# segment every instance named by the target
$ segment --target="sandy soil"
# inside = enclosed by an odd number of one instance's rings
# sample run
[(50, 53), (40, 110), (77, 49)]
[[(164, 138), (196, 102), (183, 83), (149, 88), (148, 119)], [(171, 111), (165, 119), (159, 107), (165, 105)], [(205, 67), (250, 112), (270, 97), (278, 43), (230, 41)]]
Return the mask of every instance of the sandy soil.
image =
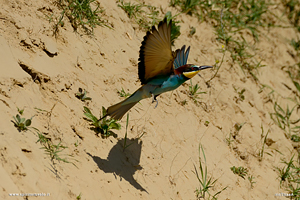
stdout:
[[(192, 80), (194, 84), (198, 83), (206, 94), (201, 94), (200, 104), (195, 104), (188, 95), (189, 81), (172, 93), (166, 93), (160, 96), (158, 108), (154, 109), (151, 99), (144, 100), (130, 111), (128, 136), (132, 145), (123, 152), (122, 147), (124, 140), (126, 116), (121, 120), (122, 130), (116, 131), (118, 138), (101, 139), (90, 128), (90, 123), (83, 119), (83, 106), (87, 106), (98, 115), (102, 106), (107, 107), (122, 100), (117, 93), (122, 87), (128, 92), (133, 93), (140, 85), (137, 74), (138, 51), (145, 32), (134, 27), (138, 27), (114, 1), (99, 0), (105, 10), (105, 17), (114, 28), (98, 27), (94, 29), (94, 38), (74, 31), (66, 19), (64, 27), (61, 27), (57, 39), (53, 35), (53, 23), (49, 23), (45, 15), (58, 15), (61, 11), (50, 1), (38, 0), (3, 0), (0, 9), (0, 153), (0, 199), (23, 199), (23, 197), (10, 197), (8, 193), (46, 193), (48, 197), (28, 197), (28, 199), (75, 199), (81, 193), (81, 199), (196, 199), (194, 192), (199, 186), (194, 167), (198, 168), (199, 144), (202, 144), (206, 155), (208, 174), (218, 180), (211, 190), (212, 194), (227, 187), (218, 197), (222, 199), (280, 199), (284, 197), (274, 197), (276, 193), (284, 192), (280, 185), (275, 167), (281, 165), (280, 158), (290, 158), (294, 151), (292, 143), (284, 137), (284, 133), (271, 119), (269, 113), (274, 111), (268, 88), (259, 93), (260, 86), (248, 76), (244, 74), (238, 65), (233, 64), (228, 54), (217, 76), (208, 88), (204, 82), (213, 76), (215, 70), (206, 70)], [(292, 87), (292, 83), (282, 68), (296, 62), (289, 52), (295, 53), (288, 41), (298, 36), (292, 28), (261, 29), (261, 38), (257, 44), (258, 55), (266, 66), (258, 70), (257, 76), (261, 83), (271, 86), (276, 91), (273, 95), (284, 107), (291, 102), (285, 99), (293, 94), (285, 85)], [(220, 52), (221, 44), (217, 42), (213, 27), (205, 22), (199, 22), (194, 18), (184, 14), (179, 16), (182, 34), (175, 43), (175, 49), (185, 44), (191, 46), (189, 63), (214, 65), (216, 59), (223, 58)], [(60, 143), (67, 147), (61, 154), (62, 158), (67, 158), (75, 164), (56, 162), (55, 167), (43, 149), (36, 135), (29, 131), (18, 132), (11, 121), (18, 112), (16, 107), (24, 109), (23, 117), (28, 118), (33, 117), (31, 126), (37, 128), (56, 144)], [(229, 168), (233, 166), (242, 166), (248, 169), (248, 174), (253, 175), (255, 183), (252, 189), (249, 181), (234, 174)], [(262, 146), (261, 135), (261, 125), (269, 133), (270, 145), (265, 146), (267, 154), (259, 162), (258, 153)], [(75, 97), (78, 88), (86, 89), (92, 100), (86, 103), (82, 102)], [(170, 10), (167, 1), (151, 0), (146, 3), (163, 8), (163, 12)], [(245, 100), (238, 100), (238, 95), (234, 88), (245, 89)], [(196, 26), (196, 35), (188, 38), (189, 26)], [(225, 142), (231, 132), (236, 134), (230, 146)], [(238, 133), (233, 126), (246, 122)], [(179, 103), (184, 100), (188, 100), (186, 106)], [(38, 111), (36, 107), (49, 112)], [(143, 133), (142, 139), (136, 139)]]

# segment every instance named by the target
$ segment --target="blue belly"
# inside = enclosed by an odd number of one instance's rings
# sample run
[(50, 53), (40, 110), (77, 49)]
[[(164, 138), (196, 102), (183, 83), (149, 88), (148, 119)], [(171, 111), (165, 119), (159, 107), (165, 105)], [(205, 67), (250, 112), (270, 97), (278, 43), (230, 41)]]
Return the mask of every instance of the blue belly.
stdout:
[(183, 83), (187, 80), (187, 79), (180, 75), (172, 75), (170, 76), (160, 76), (156, 77), (141, 87), (127, 99), (123, 103), (123, 104), (134, 103), (132, 102), (137, 102), (145, 98), (149, 98), (153, 96), (152, 95), (156, 96), (161, 94), (165, 92), (171, 91), (177, 88)]

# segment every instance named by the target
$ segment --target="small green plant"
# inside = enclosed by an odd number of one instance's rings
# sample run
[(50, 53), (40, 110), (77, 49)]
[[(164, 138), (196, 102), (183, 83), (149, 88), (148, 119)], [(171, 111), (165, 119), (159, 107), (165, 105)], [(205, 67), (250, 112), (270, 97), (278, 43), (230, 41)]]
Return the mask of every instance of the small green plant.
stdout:
[[(259, 155), (258, 155), (259, 157), (259, 161), (262, 161), (265, 149), (265, 145), (267, 140), (267, 137), (269, 133), (270, 129), (268, 130), (265, 136), (264, 137), (264, 132), (263, 125), (261, 125), (261, 128), (262, 132), (261, 136), (263, 140), (262, 147), (260, 151), (259, 149)], [(268, 154), (270, 155), (269, 152)]]
[(248, 169), (241, 166), (239, 167), (237, 167), (234, 166), (230, 168), (233, 173), (243, 178), (244, 180), (245, 178), (245, 177), (248, 173)]
[(75, 167), (76, 165), (72, 162), (68, 161), (67, 158), (61, 158), (60, 154), (63, 150), (67, 148), (67, 147), (62, 145), (60, 140), (60, 142), (57, 145), (53, 144), (50, 138), (45, 137), (43, 133), (40, 133), (40, 131), (36, 129), (37, 134), (39, 139), (36, 141), (38, 142), (42, 145), (41, 149), (44, 149), (46, 154), (49, 155), (50, 159), (53, 164), (55, 164), (54, 160), (59, 161), (61, 161), (67, 163), (72, 163)]
[(180, 104), (180, 105), (184, 106), (188, 104), (187, 100), (184, 100), (179, 102)]
[(182, 0), (170, 0), (169, 6), (174, 7), (178, 6), (180, 4)]
[(18, 113), (21, 115), (23, 115), (24, 109), (19, 109), (17, 106)]
[(288, 193), (291, 195), (291, 199), (299, 199), (300, 197), (300, 184), (297, 184), (293, 185), (289, 185), (289, 187), (287, 189)]
[(91, 100), (92, 98), (86, 96), (87, 92), (84, 88), (84, 92), (81, 87), (80, 89), (79, 87), (78, 91), (79, 92), (75, 94), (76, 97), (82, 101)]
[(198, 7), (200, 4), (200, 0), (171, 0), (169, 5), (173, 7), (177, 7), (176, 6), (180, 7), (182, 13), (185, 13), (189, 15), (195, 14), (198, 15), (198, 9), (199, 11)]
[(270, 116), (273, 121), (283, 130), (286, 132), (286, 137), (289, 138), (291, 137), (292, 128), (291, 125), (291, 119), (290, 119), (293, 112), (296, 106), (296, 104), (290, 111), (288, 104), (286, 110), (286, 111), (276, 102), (275, 101), (274, 108), (275, 113), (270, 113)]
[(279, 174), (280, 182), (281, 185), (283, 181), (289, 181), (293, 180), (293, 175), (294, 159), (293, 161), (294, 156), (295, 155), (293, 155), (290, 160), (291, 161), (287, 162), (283, 160), (282, 159), (282, 163), (286, 164), (287, 165), (282, 168), (277, 168), (279, 167), (275, 168), (278, 170)]
[(253, 189), (254, 185), (256, 182), (254, 182), (254, 178), (255, 179), (251, 174), (249, 177), (248, 175), (248, 181), (249, 179), (251, 189)]
[[(192, 172), (197, 176), (197, 178), (200, 184), (200, 188), (195, 190), (196, 196), (197, 198), (201, 198), (205, 199), (206, 192), (209, 196), (209, 198), (212, 197), (212, 199), (216, 199), (217, 194), (218, 195), (228, 187), (226, 187), (224, 188), (213, 195), (212, 196), (209, 192), (210, 188), (214, 187), (215, 183), (216, 183), (217, 179), (213, 180), (212, 177), (208, 177), (208, 172), (206, 163), (206, 159), (204, 151), (202, 146), (200, 143), (199, 148), (199, 164), (200, 176), (197, 170), (195, 164), (194, 167), (195, 171)], [(203, 156), (203, 160), (202, 161), (201, 155)], [(204, 165), (201, 163), (204, 162)]]
[[(70, 161), (69, 158), (73, 156), (69, 155), (66, 155), (69, 157), (62, 158), (61, 156), (62, 151), (69, 147), (62, 145), (62, 144), (61, 140), (58, 144), (54, 144), (51, 138), (45, 136), (49, 133), (43, 133), (39, 131), (40, 130), (34, 127), (31, 127), (30, 131), (34, 133), (38, 137), (37, 144), (38, 142), (42, 145), (41, 149), (45, 150), (45, 154), (49, 156), (52, 163), (52, 166), (54, 171), (53, 172), (59, 177), (57, 173), (58, 173), (56, 166), (55, 168), (56, 163), (55, 161), (67, 163), (71, 163), (72, 164), (76, 167), (75, 163)], [(44, 113), (47, 117), (48, 118), (47, 129), (49, 131), (51, 130), (51, 126), (50, 121), (53, 110), (55, 108), (56, 104), (56, 102), (49, 111), (38, 108), (34, 108), (38, 111)]]
[(282, 2), (286, 9), (286, 13), (288, 18), (289, 19), (291, 24), (300, 32), (300, 24), (299, 26), (300, 18), (300, 2), (296, 0), (283, 0)]
[(239, 101), (244, 101), (245, 99), (244, 92), (246, 91), (244, 87), (241, 91), (237, 91), (239, 90), (233, 86), (233, 87), (235, 91), (238, 95), (238, 97), (235, 97), (235, 100), (237, 104), (238, 102)]
[(255, 46), (251, 44), (241, 35), (246, 31), (251, 33), (256, 42), (258, 39), (258, 27), (263, 26), (268, 26), (265, 15), (268, 11), (269, 4), (264, 0), (255, 1), (251, 0), (240, 1), (234, 0), (224, 2), (220, 0), (213, 1), (207, 0), (171, 0), (170, 5), (179, 9), (180, 11), (188, 14), (197, 16), (199, 20), (206, 21), (214, 26), (216, 30), (217, 39), (225, 45), (226, 47), (225, 51), (230, 53), (232, 60), (239, 65), (244, 73), (248, 72), (256, 82), (258, 80), (255, 74), (257, 73), (257, 69), (264, 66), (261, 62), (256, 60), (255, 53)]
[(117, 93), (118, 93), (120, 97), (125, 97), (126, 98), (130, 96), (131, 94), (130, 93), (126, 93), (123, 88), (122, 86), (122, 89), (117, 91)]
[(192, 80), (190, 80), (189, 93), (189, 95), (195, 103), (199, 102), (196, 100), (199, 99), (198, 95), (200, 94), (204, 94), (202, 93), (206, 94), (206, 92), (198, 92), (199, 89), (201, 89), (199, 85), (198, 84), (194, 85), (192, 84)]
[(291, 140), (295, 142), (300, 142), (300, 136), (295, 134), (294, 133), (291, 137)]
[[(282, 159), (282, 163), (286, 166), (281, 167), (283, 168), (276, 167), (277, 170), (279, 174), (280, 183), (281, 187), (285, 188), (290, 194), (293, 194), (293, 199), (298, 199), (300, 196), (300, 167), (298, 162), (293, 160), (295, 155), (294, 154), (288, 162)], [(285, 184), (282, 183), (284, 182)]]
[(76, 200), (81, 200), (82, 196), (82, 193), (80, 193), (76, 198)]
[(11, 120), (14, 124), (14, 125), (18, 130), (19, 131), (25, 131), (29, 129), (27, 128), (31, 125), (32, 119), (32, 118), (29, 119), (21, 118), (19, 114), (15, 115), (17, 116), (13, 116), (14, 121), (12, 120)]
[(230, 148), (231, 143), (235, 140), (232, 139), (232, 132), (230, 131), (229, 135), (226, 139), (226, 142)]
[(78, 147), (79, 145), (78, 139), (74, 144), (75, 147)]
[(107, 21), (103, 20), (100, 16), (104, 11), (100, 6), (99, 2), (95, 0), (57, 0), (57, 4), (59, 8), (63, 10), (60, 16), (58, 21), (54, 26), (54, 34), (57, 35), (59, 26), (63, 26), (63, 18), (66, 16), (69, 20), (71, 24), (75, 31), (79, 28), (77, 27), (82, 27), (86, 33), (91, 34), (93, 33), (93, 29), (97, 26), (105, 26), (111, 28), (107, 25)]
[(293, 38), (291, 41), (291, 45), (293, 46), (296, 51), (300, 50), (300, 39), (299, 41), (295, 41)]
[(204, 123), (205, 126), (208, 126), (210, 122), (206, 120)]
[(158, 9), (154, 6), (144, 4), (146, 3), (141, 3), (135, 4), (128, 2), (130, 3), (124, 3), (124, 1), (123, 0), (119, 0), (118, 2), (118, 6), (124, 10), (127, 14), (130, 19), (134, 19), (135, 21), (139, 26), (141, 28), (146, 31), (150, 30), (150, 29), (153, 25), (157, 25), (159, 21), (158, 17), (159, 13)]
[(232, 133), (231, 131), (231, 135), (233, 139), (236, 139), (236, 137), (239, 133), (239, 132), (242, 128), (246, 122), (242, 122), (244, 123), (235, 123), (234, 125), (234, 129)]
[[(88, 108), (84, 106), (84, 114), (87, 118), (87, 120), (91, 121), (93, 126), (95, 127), (91, 128), (93, 130), (98, 134), (100, 133), (103, 139), (104, 138), (108, 138), (106, 137), (112, 136), (116, 138), (118, 136), (112, 131), (110, 130), (114, 129), (119, 130), (121, 129), (121, 125), (114, 119), (113, 118), (109, 119), (108, 120), (106, 114), (106, 110), (103, 106), (102, 109), (102, 116), (100, 113), (100, 119), (102, 120), (100, 120), (95, 116), (94, 116)], [(102, 118), (103, 116), (103, 119), (101, 119)]]
[(190, 27), (189, 35), (187, 36), (192, 37), (196, 32), (196, 28), (192, 26), (193, 27)]
[(142, 9), (144, 5), (142, 4), (135, 4), (130, 2), (126, 3), (125, 4), (123, 0), (119, 0), (119, 2), (118, 7), (122, 8), (127, 14), (130, 19), (134, 18), (132, 17), (137, 18), (138, 16), (138, 14), (144, 12)]

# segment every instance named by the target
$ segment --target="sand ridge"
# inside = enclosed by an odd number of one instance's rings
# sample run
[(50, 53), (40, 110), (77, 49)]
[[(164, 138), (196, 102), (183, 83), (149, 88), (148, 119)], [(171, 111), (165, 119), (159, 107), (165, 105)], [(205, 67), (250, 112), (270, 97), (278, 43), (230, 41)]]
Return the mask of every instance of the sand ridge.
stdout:
[[(83, 117), (83, 106), (88, 106), (97, 116), (102, 107), (107, 107), (116, 103), (123, 99), (116, 92), (122, 88), (131, 93), (140, 87), (137, 73), (138, 51), (145, 32), (137, 28), (115, 1), (98, 1), (105, 9), (105, 16), (114, 29), (99, 27), (95, 28), (93, 37), (74, 32), (72, 26), (67, 23), (61, 28), (57, 38), (53, 36), (52, 24), (48, 22), (45, 13), (52, 13), (56, 14), (60, 12), (51, 1), (20, 0), (16, 1), (4, 1), (0, 13), (0, 128), (0, 192), (0, 199), (24, 199), (20, 197), (10, 197), (8, 193), (49, 193), (50, 197), (37, 197), (45, 199), (75, 199), (81, 193), (83, 199), (195, 199), (195, 189), (200, 185), (194, 172), (194, 166), (199, 167), (198, 158), (199, 154), (198, 147), (201, 142), (205, 151), (209, 174), (219, 181), (212, 190), (212, 194), (227, 186), (218, 199), (274, 199), (274, 195), (284, 191), (280, 186), (274, 166), (279, 166), (281, 157), (289, 157), (294, 150), (290, 141), (285, 138), (283, 132), (271, 119), (269, 113), (273, 111), (273, 105), (269, 100), (269, 91), (264, 90), (259, 93), (261, 87), (243, 73), (238, 65), (232, 65), (229, 55), (225, 56), (225, 61), (216, 78), (211, 81), (210, 88), (204, 83), (213, 76), (215, 70), (206, 70), (192, 80), (194, 84), (198, 83), (206, 94), (201, 95), (201, 103), (196, 104), (188, 97), (189, 81), (174, 91), (160, 95), (158, 108), (154, 109), (151, 99), (144, 100), (130, 111), (128, 136), (132, 145), (123, 152), (122, 147), (124, 140), (126, 117), (121, 120), (122, 130), (116, 131), (118, 138), (101, 139), (90, 129), (90, 125)], [(272, 86), (281, 96), (288, 97), (292, 92), (281, 83), (292, 87), (292, 83), (282, 68), (296, 62), (289, 52), (294, 51), (286, 41), (300, 35), (290, 29), (275, 28), (270, 31), (262, 30), (261, 34), (267, 34), (257, 44), (260, 56), (266, 66), (259, 70), (258, 77), (263, 83)], [(222, 54), (218, 49), (223, 48), (215, 38), (213, 26), (187, 15), (180, 15), (181, 35), (175, 42), (175, 48), (180, 48), (183, 44), (192, 46), (188, 63), (213, 65), (216, 59), (221, 59)], [(63, 156), (72, 155), (71, 159), (77, 166), (59, 161), (54, 168), (35, 135), (29, 131), (20, 132), (13, 126), (12, 117), (18, 113), (17, 108), (24, 108), (24, 117), (29, 118), (33, 116), (32, 125), (37, 128), (56, 144), (60, 142), (67, 147), (63, 152)], [(270, 131), (268, 138), (274, 142), (265, 149), (273, 156), (266, 155), (262, 161), (258, 161), (257, 153), (261, 146), (261, 126)], [(245, 166), (256, 179), (252, 190), (249, 182), (234, 174), (229, 168), (233, 166)], [(80, 101), (74, 96), (79, 87), (86, 89), (92, 100), (86, 103)], [(230, 147), (225, 141), (230, 132), (235, 133), (235, 125), (244, 123), (242, 129), (236, 133), (234, 141)], [(167, 2), (153, 0), (146, 3), (169, 10)], [(238, 100), (238, 95), (234, 88), (245, 89), (245, 100)], [(190, 25), (198, 29), (193, 37), (188, 37)], [(277, 98), (282, 104), (290, 104), (284, 98)], [(180, 104), (184, 100), (188, 101), (186, 105)], [(143, 133), (142, 139), (136, 139)]]

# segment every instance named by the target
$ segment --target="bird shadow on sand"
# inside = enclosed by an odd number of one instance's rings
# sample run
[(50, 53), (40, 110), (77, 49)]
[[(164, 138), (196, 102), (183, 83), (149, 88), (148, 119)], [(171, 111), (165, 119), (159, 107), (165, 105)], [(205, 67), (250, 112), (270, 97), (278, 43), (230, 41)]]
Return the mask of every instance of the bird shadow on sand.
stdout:
[(127, 139), (127, 142), (131, 144), (124, 152), (123, 149), (124, 139), (120, 139), (116, 144), (110, 151), (106, 159), (103, 159), (97, 156), (91, 154), (87, 152), (88, 155), (93, 158), (94, 162), (98, 165), (99, 169), (100, 169), (106, 173), (113, 173), (116, 179), (118, 175), (121, 180), (124, 179), (137, 189), (148, 193), (134, 178), (133, 176), (136, 171), (143, 168), (139, 165), (142, 145), (142, 141), (139, 142), (138, 139), (130, 139), (132, 140)]

